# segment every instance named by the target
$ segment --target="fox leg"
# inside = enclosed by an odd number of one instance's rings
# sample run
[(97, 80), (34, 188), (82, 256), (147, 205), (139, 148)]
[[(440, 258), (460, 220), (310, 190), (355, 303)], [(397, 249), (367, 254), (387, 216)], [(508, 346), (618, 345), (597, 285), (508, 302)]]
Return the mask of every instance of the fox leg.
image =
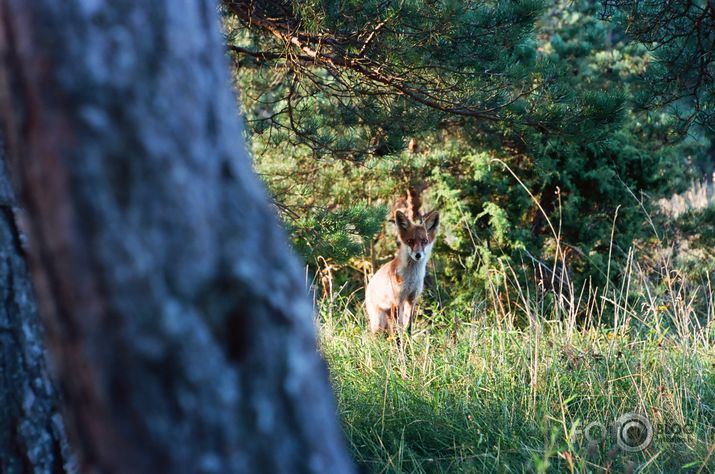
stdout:
[(387, 329), (389, 334), (393, 335), (395, 331), (395, 325), (399, 316), (399, 308), (393, 305), (389, 310), (389, 315), (387, 311), (385, 312)]
[(401, 305), (401, 317), (398, 323), (401, 330), (409, 330), (414, 310), (414, 306), (409, 300), (405, 300)]
[(372, 334), (378, 333), (376, 332), (386, 329), (387, 324), (385, 311), (375, 306), (367, 305), (367, 310), (369, 318), (369, 329)]

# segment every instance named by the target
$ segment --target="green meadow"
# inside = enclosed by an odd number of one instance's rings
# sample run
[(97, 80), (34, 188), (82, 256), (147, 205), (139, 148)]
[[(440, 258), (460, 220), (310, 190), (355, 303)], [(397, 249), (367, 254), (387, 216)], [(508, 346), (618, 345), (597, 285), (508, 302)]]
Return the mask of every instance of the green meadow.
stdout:
[[(695, 292), (708, 291), (707, 313), (698, 312), (685, 290), (673, 295), (672, 304), (661, 304), (648, 299), (648, 282), (633, 280), (631, 291), (644, 296), (630, 299), (623, 295), (624, 287), (607, 294), (583, 295), (580, 301), (546, 305), (547, 296), (522, 291), (508, 307), (474, 308), (472, 314), (420, 314), (410, 337), (378, 337), (368, 334), (359, 295), (336, 294), (320, 301), (320, 345), (329, 364), (345, 433), (357, 462), (368, 472), (713, 472), (715, 468), (715, 369), (713, 295), (710, 287), (696, 287)], [(616, 419), (631, 412), (645, 416), (653, 427), (652, 441), (641, 450), (629, 452), (618, 446)], [(588, 319), (601, 311), (617, 316), (613, 325), (597, 325)], [(524, 324), (515, 323), (518, 314), (529, 316)]]

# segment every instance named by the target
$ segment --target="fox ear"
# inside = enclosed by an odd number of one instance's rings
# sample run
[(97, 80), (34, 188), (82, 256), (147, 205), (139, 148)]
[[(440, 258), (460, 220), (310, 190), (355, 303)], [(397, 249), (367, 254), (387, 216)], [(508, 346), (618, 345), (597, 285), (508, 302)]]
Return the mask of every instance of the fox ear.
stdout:
[(438, 230), (439, 224), (439, 211), (433, 210), (428, 213), (424, 218), (424, 222), (425, 228), (432, 238)]
[(395, 214), (395, 222), (397, 226), (400, 231), (405, 231), (409, 229), (410, 225), (409, 219), (406, 217), (404, 213), (398, 210)]

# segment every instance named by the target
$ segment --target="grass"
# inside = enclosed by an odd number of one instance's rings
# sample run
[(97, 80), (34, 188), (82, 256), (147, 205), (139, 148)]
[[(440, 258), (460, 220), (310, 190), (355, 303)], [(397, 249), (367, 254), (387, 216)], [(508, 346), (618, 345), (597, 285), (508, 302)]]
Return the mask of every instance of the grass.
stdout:
[[(709, 281), (695, 286), (668, 269), (655, 278), (631, 262), (620, 286), (597, 290), (584, 287), (577, 292), (568, 283), (551, 290), (530, 290), (514, 281), (493, 287), (478, 308), (444, 308), (419, 316), (412, 336), (401, 343), (395, 339), (369, 336), (358, 293), (348, 296), (331, 294), (320, 303), (320, 344), (331, 370), (344, 430), (357, 463), (367, 472), (715, 472), (715, 302)], [(618, 447), (613, 422), (626, 413), (642, 414), (656, 427), (652, 443), (640, 452), (628, 452)], [(689, 432), (684, 435), (673, 435), (679, 429)], [(600, 425), (609, 428), (601, 437)], [(589, 424), (589, 438), (583, 434)]]

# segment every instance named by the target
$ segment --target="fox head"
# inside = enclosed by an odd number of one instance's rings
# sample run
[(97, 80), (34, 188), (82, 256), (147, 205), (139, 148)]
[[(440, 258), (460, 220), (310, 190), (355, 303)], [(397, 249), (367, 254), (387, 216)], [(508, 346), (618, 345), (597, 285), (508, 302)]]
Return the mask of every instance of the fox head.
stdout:
[(422, 224), (414, 224), (403, 212), (398, 210), (395, 214), (395, 221), (397, 226), (399, 239), (404, 250), (408, 252), (409, 257), (415, 261), (419, 261), (428, 258), (437, 234), (439, 223), (439, 213), (435, 210), (431, 211), (424, 216)]

